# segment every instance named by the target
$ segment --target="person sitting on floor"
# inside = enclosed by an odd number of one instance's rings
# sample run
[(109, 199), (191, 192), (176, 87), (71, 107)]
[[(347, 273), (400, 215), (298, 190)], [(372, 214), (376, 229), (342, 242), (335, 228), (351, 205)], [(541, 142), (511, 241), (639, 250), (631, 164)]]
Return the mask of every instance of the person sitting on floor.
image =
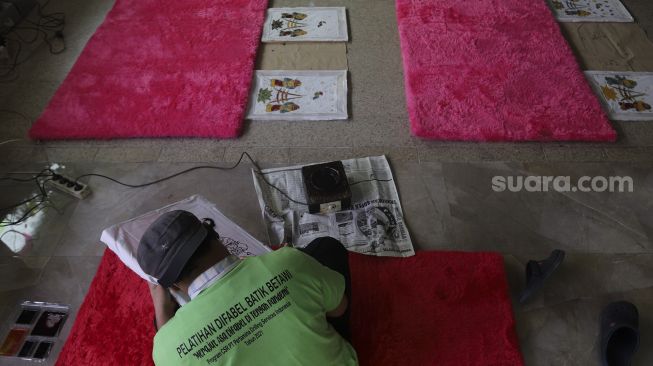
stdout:
[[(137, 258), (140, 266), (148, 274), (158, 279), (159, 285), (149, 284), (155, 312), (155, 324), (158, 330), (154, 338), (153, 357), (155, 365), (358, 365), (356, 353), (349, 341), (349, 312), (350, 284), (347, 251), (338, 240), (327, 237), (316, 239), (305, 248), (297, 249), (286, 247), (264, 255), (242, 259), (232, 256), (222, 244), (218, 234), (207, 224), (202, 222), (190, 212), (177, 210), (163, 214), (146, 231), (139, 244)], [(187, 294), (191, 300), (180, 309), (167, 288)]]

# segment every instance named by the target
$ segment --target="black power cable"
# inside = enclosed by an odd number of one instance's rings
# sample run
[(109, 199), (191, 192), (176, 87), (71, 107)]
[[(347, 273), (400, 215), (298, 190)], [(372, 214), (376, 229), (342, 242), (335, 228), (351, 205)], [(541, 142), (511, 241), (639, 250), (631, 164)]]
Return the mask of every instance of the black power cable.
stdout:
[[(56, 12), (48, 14), (44, 14), (44, 8), (48, 5), (49, 0), (42, 5), (37, 1), (37, 14), (39, 18), (36, 22), (26, 18), (22, 21), (28, 25), (26, 26), (21, 24), (20, 26), (15, 25), (3, 34), (0, 34), (0, 40), (4, 40), (4, 46), (9, 48), (9, 40), (16, 45), (15, 55), (11, 61), (5, 66), (0, 68), (0, 78), (4, 78), (0, 82), (5, 83), (9, 83), (18, 79), (18, 74), (14, 72), (18, 66), (28, 61), (36, 53), (33, 52), (23, 59), (20, 58), (24, 44), (31, 44), (42, 38), (47, 45), (51, 54), (61, 54), (66, 48), (63, 32), (65, 25), (65, 14), (62, 12)], [(19, 32), (19, 30), (28, 30), (35, 31), (34, 37), (29, 40), (25, 39)], [(57, 50), (52, 43), (52, 39), (60, 39), (63, 45)], [(49, 36), (49, 32), (54, 32), (54, 37)], [(17, 5), (12, 3), (18, 12)], [(12, 38), (13, 34), (17, 38)]]
[[(75, 179), (75, 184), (82, 178), (92, 176), (100, 177), (130, 188), (140, 188), (149, 186), (160, 183), (195, 170), (204, 169), (230, 170), (234, 169), (240, 165), (244, 157), (247, 157), (248, 159), (256, 169), (254, 170), (256, 174), (260, 176), (264, 183), (281, 194), (293, 203), (308, 206), (308, 204), (294, 199), (278, 187), (267, 181), (265, 175), (255, 161), (247, 152), (243, 152), (238, 160), (234, 165), (229, 167), (207, 166), (198, 166), (181, 171), (172, 175), (149, 182), (140, 184), (131, 184), (122, 182), (105, 175), (93, 173), (85, 174), (80, 176)], [(393, 181), (393, 179), (382, 180), (380, 179), (370, 179), (351, 183), (350, 186), (356, 185), (362, 183), (374, 181), (385, 182)]]
[[(46, 207), (45, 204), (49, 203), (49, 197), (45, 187), (45, 183), (52, 178), (49, 177), (39, 182), (39, 178), (44, 176), (40, 173), (28, 180), (22, 180), (12, 179), (21, 182), (34, 180), (38, 188), (40, 193), (32, 197), (17, 204), (0, 209), (2, 211), (20, 206), (31, 202), (40, 198), (39, 202), (27, 210), (19, 219), (12, 221), (0, 221), (0, 227), (14, 226), (22, 223), (32, 217), (36, 215)], [(48, 171), (51, 169), (46, 169), (43, 171)]]
[[(166, 177), (155, 180), (147, 183), (137, 184), (131, 184), (122, 182), (108, 176), (100, 174), (93, 173), (85, 174), (79, 176), (75, 179), (75, 183), (78, 183), (79, 179), (91, 176), (95, 176), (103, 178), (111, 181), (120, 185), (125, 186), (131, 188), (140, 188), (149, 186), (160, 183), (184, 174), (193, 171), (201, 169), (233, 170), (238, 167), (241, 163), (244, 157), (247, 156), (251, 162), (255, 164), (252, 158), (247, 152), (243, 152), (240, 157), (238, 161), (232, 166), (227, 167), (211, 166), (198, 166), (187, 169)], [(255, 165), (258, 168), (259, 167)]]
[(125, 183), (105, 175), (93, 173), (83, 174), (75, 179), (75, 184), (82, 178), (92, 176), (100, 177), (106, 179), (123, 186), (131, 188), (140, 188), (149, 186), (160, 183), (195, 170), (204, 169), (229, 170), (237, 168), (242, 162), (245, 156), (255, 166), (255, 171), (267, 185), (276, 190), (292, 202), (303, 205), (308, 205), (307, 203), (298, 201), (289, 196), (287, 193), (267, 181), (258, 165), (252, 157), (247, 152), (243, 152), (237, 162), (232, 166), (227, 167), (211, 166), (198, 166), (187, 169), (166, 177), (149, 182), (140, 184), (133, 184)]
[[(207, 165), (197, 166), (183, 170), (174, 174), (145, 183), (135, 184), (126, 183), (106, 175), (95, 173), (82, 174), (76, 178), (74, 182), (78, 183), (80, 179), (87, 177), (99, 177), (129, 188), (141, 188), (161, 183), (190, 172), (201, 169), (232, 170), (238, 167), (242, 162), (245, 157), (250, 161), (255, 168), (254, 171), (266, 185), (275, 190), (294, 203), (307, 206), (309, 204), (294, 199), (281, 189), (268, 181), (261, 169), (254, 159), (250, 156), (248, 152), (243, 152), (238, 160), (234, 165), (225, 167)], [(35, 181), (41, 193), (35, 196), (14, 205), (0, 209), (2, 211), (17, 207), (23, 204), (31, 202), (40, 198), (41, 200), (35, 207), (37, 207), (48, 200), (48, 195), (44, 186), (47, 181), (51, 179), (56, 173), (47, 167), (37, 174), (29, 178), (25, 178), (1, 177), (0, 180), (10, 180), (20, 182), (24, 182)], [(393, 181), (393, 179), (379, 179), (374, 178), (350, 183), (350, 186), (372, 181), (387, 182)], [(33, 208), (16, 222), (19, 223), (32, 216), (26, 216), (36, 208)], [(17, 223), (6, 224), (0, 222), (0, 227), (5, 226), (14, 225)], [(46, 177), (43, 181), (39, 183), (39, 178)], [(37, 210), (34, 214), (38, 213)]]

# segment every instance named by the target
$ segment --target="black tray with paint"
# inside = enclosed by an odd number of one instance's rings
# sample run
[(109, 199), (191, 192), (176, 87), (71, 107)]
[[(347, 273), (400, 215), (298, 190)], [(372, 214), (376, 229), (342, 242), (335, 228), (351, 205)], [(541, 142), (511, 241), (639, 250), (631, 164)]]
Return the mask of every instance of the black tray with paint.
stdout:
[(5, 336), (0, 346), (0, 358), (17, 358), (39, 362), (47, 359), (69, 314), (69, 306), (61, 304), (29, 301), (25, 301), (19, 305), (15, 315), (14, 321), (6, 331)]

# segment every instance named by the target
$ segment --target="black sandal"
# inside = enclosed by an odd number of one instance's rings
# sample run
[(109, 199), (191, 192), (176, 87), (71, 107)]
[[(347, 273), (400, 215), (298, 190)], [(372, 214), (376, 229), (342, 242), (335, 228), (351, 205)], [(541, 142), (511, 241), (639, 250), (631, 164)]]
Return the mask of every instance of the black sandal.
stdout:
[(601, 348), (601, 361), (603, 366), (630, 366), (633, 357), (639, 346), (638, 311), (634, 304), (624, 301), (619, 301), (607, 305), (602, 312), (601, 317), (601, 336), (600, 340)]
[(526, 288), (521, 292), (519, 302), (524, 303), (538, 290), (542, 287), (544, 282), (559, 266), (563, 262), (565, 255), (564, 251), (556, 249), (550, 255), (547, 259), (540, 261), (536, 261), (532, 260), (527, 263), (526, 268)]

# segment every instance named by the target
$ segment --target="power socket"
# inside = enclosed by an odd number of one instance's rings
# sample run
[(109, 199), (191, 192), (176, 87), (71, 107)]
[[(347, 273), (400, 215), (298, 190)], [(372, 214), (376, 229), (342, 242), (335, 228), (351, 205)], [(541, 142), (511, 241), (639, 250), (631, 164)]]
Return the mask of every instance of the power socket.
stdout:
[(81, 182), (75, 182), (75, 179), (59, 174), (53, 174), (52, 179), (47, 181), (51, 186), (78, 199), (83, 199), (88, 196), (91, 192), (89, 186)]

